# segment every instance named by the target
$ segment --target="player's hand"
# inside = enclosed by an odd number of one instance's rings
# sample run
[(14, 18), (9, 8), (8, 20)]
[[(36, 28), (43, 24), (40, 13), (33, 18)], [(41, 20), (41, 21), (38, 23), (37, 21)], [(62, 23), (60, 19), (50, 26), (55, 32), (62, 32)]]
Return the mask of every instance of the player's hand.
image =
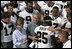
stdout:
[(57, 31), (63, 30), (60, 28), (55, 28), (56, 32)]
[(49, 27), (48, 30), (54, 32), (54, 28), (53, 27)]
[(32, 40), (37, 40), (36, 36), (34, 36), (33, 35)]
[(27, 40), (25, 40), (20, 44), (23, 45), (29, 41)]

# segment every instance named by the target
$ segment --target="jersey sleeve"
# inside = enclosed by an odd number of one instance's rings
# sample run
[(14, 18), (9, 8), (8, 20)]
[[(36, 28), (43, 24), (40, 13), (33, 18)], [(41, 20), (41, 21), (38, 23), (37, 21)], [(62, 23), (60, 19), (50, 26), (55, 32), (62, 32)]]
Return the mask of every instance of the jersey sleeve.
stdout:
[(19, 14), (20, 18), (22, 16), (22, 12), (20, 12)]

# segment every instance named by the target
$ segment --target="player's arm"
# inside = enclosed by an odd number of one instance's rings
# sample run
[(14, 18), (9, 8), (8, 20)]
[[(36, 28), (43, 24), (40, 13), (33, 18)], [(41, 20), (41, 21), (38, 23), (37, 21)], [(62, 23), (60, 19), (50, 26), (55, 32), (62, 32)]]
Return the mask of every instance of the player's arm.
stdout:
[(36, 37), (38, 36), (32, 36), (28, 35), (28, 38), (32, 40), (36, 40), (37, 38)]
[(59, 31), (64, 29), (60, 28), (57, 28), (49, 27), (48, 30), (53, 31), (54, 32), (55, 31)]
[(40, 11), (41, 8), (40, 7), (37, 3), (37, 1), (34, 1), (35, 6), (33, 7), (36, 9)]
[(29, 39), (34, 40), (36, 39), (36, 36), (31, 36), (30, 32), (27, 30), (28, 35), (27, 33), (27, 35)]
[(32, 36), (31, 34), (31, 31), (30, 26), (32, 25), (28, 25), (26, 32), (27, 32), (27, 37), (32, 40), (36, 39), (36, 36)]
[(30, 32), (28, 32), (28, 38), (32, 40), (36, 40), (37, 38), (36, 37), (38, 36), (34, 35), (36, 36), (32, 36), (31, 37)]
[(65, 22), (64, 24), (59, 26), (59, 28), (56, 28), (53, 30), (58, 31), (63, 30), (67, 30), (67, 28), (65, 28), (66, 24)]

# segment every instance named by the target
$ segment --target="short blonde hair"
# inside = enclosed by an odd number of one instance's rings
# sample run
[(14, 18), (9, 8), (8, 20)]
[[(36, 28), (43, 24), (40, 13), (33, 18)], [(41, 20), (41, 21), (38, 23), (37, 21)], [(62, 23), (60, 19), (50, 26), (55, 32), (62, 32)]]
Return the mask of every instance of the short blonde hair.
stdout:
[(16, 25), (19, 25), (24, 24), (24, 19), (21, 17), (20, 16), (16, 22)]

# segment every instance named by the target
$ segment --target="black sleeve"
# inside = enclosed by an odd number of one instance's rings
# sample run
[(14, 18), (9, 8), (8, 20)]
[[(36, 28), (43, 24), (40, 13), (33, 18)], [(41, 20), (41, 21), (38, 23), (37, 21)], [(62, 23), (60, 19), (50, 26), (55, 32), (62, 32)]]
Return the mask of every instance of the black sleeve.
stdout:
[(12, 15), (15, 14), (18, 20), (19, 17), (14, 11)]

